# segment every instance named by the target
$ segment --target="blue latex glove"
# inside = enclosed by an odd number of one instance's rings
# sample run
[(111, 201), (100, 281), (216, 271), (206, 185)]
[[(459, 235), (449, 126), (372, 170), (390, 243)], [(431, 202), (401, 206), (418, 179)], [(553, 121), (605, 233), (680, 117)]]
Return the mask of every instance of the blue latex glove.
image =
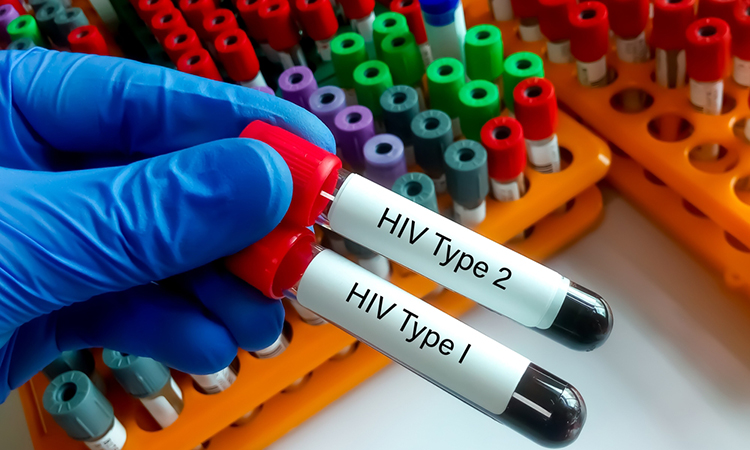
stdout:
[[(203, 374), (219, 370), (232, 362), (238, 347), (251, 351), (269, 346), (280, 334), (284, 313), (280, 302), (268, 299), (212, 262), (245, 248), (272, 230), (284, 215), (291, 198), (291, 176), (281, 157), (265, 143), (236, 137), (251, 120), (260, 119), (285, 128), (332, 152), (336, 146), (329, 130), (310, 113), (290, 103), (257, 91), (120, 59), (78, 55), (35, 49), (26, 52), (0, 51), (0, 327), (0, 401), (65, 350), (100, 346), (156, 359), (185, 372)], [(152, 283), (192, 271), (173, 282)]]

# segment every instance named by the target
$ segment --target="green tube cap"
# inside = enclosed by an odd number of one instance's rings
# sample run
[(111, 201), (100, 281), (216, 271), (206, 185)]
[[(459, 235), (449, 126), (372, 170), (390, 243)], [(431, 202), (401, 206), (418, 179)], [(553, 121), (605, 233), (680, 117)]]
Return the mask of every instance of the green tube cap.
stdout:
[(331, 41), (332, 62), (337, 79), (341, 88), (355, 88), (353, 73), (356, 67), (368, 60), (364, 38), (359, 34), (351, 32), (347, 32), (339, 35)]
[(91, 376), (95, 369), (95, 363), (93, 355), (90, 350), (85, 349), (74, 351), (65, 351), (51, 363), (45, 367), (42, 371), (47, 378), (51, 380), (63, 373), (70, 371), (77, 371), (82, 372), (88, 376)]
[(447, 189), (454, 201), (468, 209), (472, 209), (478, 207), (489, 193), (488, 158), (485, 148), (478, 142), (471, 140), (462, 140), (449, 145), (444, 155), (446, 174)]
[(35, 18), (30, 15), (23, 15), (18, 17), (8, 24), (7, 30), (12, 42), (22, 38), (30, 38), (34, 43), (37, 46), (43, 47), (45, 44)]
[(398, 194), (416, 203), (437, 213), (438, 208), (435, 185), (431, 178), (423, 173), (407, 173), (398, 178), (391, 189)]
[(517, 84), (526, 79), (532, 77), (544, 78), (544, 70), (542, 58), (532, 52), (516, 52), (504, 60), (503, 85), (503, 96), (506, 106), (513, 112), (514, 108), (513, 92)]
[(135, 397), (140, 398), (151, 396), (159, 391), (164, 387), (171, 377), (169, 370), (166, 366), (150, 358), (136, 356), (122, 353), (114, 350), (104, 349), (102, 356), (104, 364), (111, 369), (114, 376), (127, 393)]
[(68, 371), (58, 376), (52, 380), (46, 389), (43, 396), (43, 405), (45, 409), (70, 437), (76, 440), (83, 441), (99, 438), (107, 432), (114, 423), (114, 414), (113, 407), (100, 391), (96, 388), (84, 373), (77, 371)]
[(382, 109), (380, 105), (380, 98), (387, 89), (393, 86), (393, 82), (390, 71), (387, 65), (381, 61), (377, 60), (372, 60), (361, 63), (354, 71), (354, 76), (355, 88), (358, 103), (370, 109), (376, 119), (382, 117)]
[(459, 99), (461, 106), (460, 112), (461, 128), (463, 133), (466, 138), (476, 141), (481, 141), (481, 130), (485, 123), (491, 119), (500, 115), (500, 105), (499, 90), (495, 84), (489, 81), (481, 80), (475, 80), (468, 83), (461, 88), (459, 92)]
[(425, 72), (424, 63), (418, 46), (412, 33), (407, 32), (389, 34), (382, 42), (382, 53), (381, 58), (390, 69), (394, 83), (403, 85), (414, 86), (419, 84)]
[(464, 68), (461, 62), (453, 58), (441, 58), (431, 63), (427, 69), (427, 76), (431, 108), (445, 112), (452, 118), (458, 117), (459, 109), (458, 93), (460, 89), (465, 83), (465, 77)]
[(378, 58), (381, 59), (382, 52), (381, 45), (382, 41), (390, 34), (396, 33), (399, 34), (410, 31), (405, 16), (399, 13), (389, 11), (378, 15), (373, 23), (373, 40)]
[(415, 89), (409, 86), (397, 85), (386, 90), (381, 96), (380, 103), (383, 113), (385, 125), (387, 132), (399, 137), (406, 146), (413, 144), (413, 135), (411, 129), (411, 123), (413, 119), (419, 112), (419, 98)]
[(465, 39), (465, 47), (466, 69), (468, 77), (472, 80), (483, 80), (494, 82), (503, 74), (503, 44), (501, 30), (492, 24), (484, 24), (475, 26), (468, 30)]
[(443, 154), (446, 148), (451, 145), (453, 138), (451, 119), (446, 113), (438, 110), (427, 110), (416, 115), (411, 123), (411, 127), (414, 138), (415, 161), (426, 171), (431, 174), (440, 174), (444, 173)]

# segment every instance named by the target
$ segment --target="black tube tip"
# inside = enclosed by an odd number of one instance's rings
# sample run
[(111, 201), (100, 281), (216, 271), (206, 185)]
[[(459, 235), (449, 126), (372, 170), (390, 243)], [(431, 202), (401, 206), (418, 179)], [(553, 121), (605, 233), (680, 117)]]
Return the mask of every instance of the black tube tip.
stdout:
[(559, 311), (552, 325), (546, 329), (536, 329), (537, 331), (558, 342), (572, 349), (583, 351), (590, 351), (600, 346), (609, 338), (613, 325), (613, 316), (609, 306), (602, 297), (586, 288), (571, 281), (567, 294)]

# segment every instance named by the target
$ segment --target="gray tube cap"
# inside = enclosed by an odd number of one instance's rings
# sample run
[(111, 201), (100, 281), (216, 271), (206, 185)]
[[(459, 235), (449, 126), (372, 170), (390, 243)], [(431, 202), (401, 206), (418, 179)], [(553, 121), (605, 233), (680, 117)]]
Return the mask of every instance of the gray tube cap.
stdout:
[(136, 356), (122, 353), (114, 350), (104, 349), (102, 356), (103, 361), (112, 371), (114, 376), (123, 388), (131, 395), (138, 398), (148, 397), (158, 392), (164, 387), (171, 377), (169, 370), (166, 366), (150, 358)]
[(45, 409), (70, 437), (78, 441), (90, 440), (101, 437), (112, 427), (114, 420), (114, 412), (112, 406), (109, 402), (84, 373), (77, 371), (69, 371), (58, 376), (52, 380), (46, 389), (43, 396), (43, 405)]
[(10, 43), (6, 50), (19, 50), (24, 51), (36, 47), (36, 45), (32, 39), (27, 37), (24, 37)]
[(430, 177), (423, 173), (407, 173), (396, 180), (392, 188), (394, 192), (416, 203), (437, 213), (438, 209), (436, 194), (434, 183)]
[(355, 242), (348, 239), (344, 239), (344, 243), (347, 250), (354, 255), (360, 258), (370, 258), (376, 255), (376, 253), (369, 249)]
[(82, 372), (88, 376), (91, 376), (95, 369), (95, 363), (93, 355), (90, 350), (85, 349), (74, 351), (65, 351), (56, 359), (42, 370), (45, 376), (50, 380), (54, 379), (61, 374), (70, 371), (78, 371)]
[(58, 3), (62, 4), (65, 7), (71, 7), (71, 0), (28, 0), (27, 3), (31, 6), (35, 13), (38, 13), (39, 9), (44, 5), (51, 2)]
[(413, 140), (413, 135), (411, 129), (411, 123), (413, 119), (419, 112), (419, 98), (416, 90), (410, 86), (398, 85), (387, 89), (381, 96), (380, 103), (384, 113), (384, 121), (387, 132), (396, 135), (403, 141), (405, 145), (411, 145)]
[(444, 155), (446, 171), (447, 190), (455, 202), (469, 209), (473, 209), (480, 205), (489, 192), (489, 182), (487, 162), (488, 158), (486, 150), (480, 143), (472, 140), (462, 140), (454, 143), (448, 147)]
[(37, 24), (41, 32), (52, 40), (56, 44), (63, 42), (62, 40), (63, 36), (59, 28), (55, 23), (55, 18), (60, 15), (64, 15), (66, 10), (64, 5), (58, 0), (48, 0), (43, 4), (35, 7)]
[(453, 135), (451, 122), (451, 118), (444, 112), (437, 110), (427, 110), (416, 115), (411, 123), (411, 129), (414, 136), (414, 146), (416, 162), (427, 172), (434, 172), (443, 173), (444, 169), (443, 158), (443, 154), (445, 150), (453, 141)]
[(67, 35), (75, 29), (81, 26), (89, 25), (89, 22), (81, 8), (74, 7), (72, 8), (67, 8), (63, 14), (55, 16), (54, 21), (63, 42), (67, 44)]

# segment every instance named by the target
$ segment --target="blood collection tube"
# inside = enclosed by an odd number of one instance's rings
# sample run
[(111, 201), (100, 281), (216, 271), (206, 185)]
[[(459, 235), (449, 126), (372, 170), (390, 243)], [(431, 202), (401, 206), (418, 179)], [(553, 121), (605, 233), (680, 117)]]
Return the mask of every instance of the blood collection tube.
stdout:
[(0, 5), (0, 42), (4, 45), (10, 42), (10, 37), (7, 30), (8, 25), (14, 20), (19, 17), (19, 14), (12, 5), (8, 4)]
[(527, 164), (526, 149), (522, 126), (516, 119), (508, 117), (497, 117), (487, 122), (482, 129), (482, 143), (488, 152), (488, 172), (490, 179), (492, 194), (496, 201), (507, 202), (518, 200), (526, 194), (526, 183), (524, 173)]
[(365, 168), (363, 149), (365, 144), (371, 137), (375, 135), (374, 122), (372, 112), (365, 106), (356, 105), (346, 107), (337, 114), (334, 120), (335, 128), (334, 135), (336, 139), (341, 158), (355, 171), (361, 171)]
[(65, 13), (65, 8), (59, 1), (50, 1), (36, 13), (35, 18), (40, 32), (50, 41), (57, 46), (62, 46), (64, 43), (61, 32), (55, 24), (55, 17)]
[(440, 194), (446, 191), (446, 181), (445, 168), (443, 160), (443, 154), (453, 141), (453, 134), (450, 116), (439, 110), (427, 110), (415, 116), (411, 123), (411, 127), (414, 138), (415, 159), (417, 163), (432, 180), (435, 186), (436, 193)]
[(410, 86), (417, 92), (420, 110), (426, 109), (424, 92), (422, 86), (422, 80), (425, 73), (425, 68), (413, 35), (408, 31), (398, 34), (389, 34), (382, 42), (382, 49), (381, 60), (390, 68), (393, 84)]
[(535, 54), (530, 52), (518, 52), (508, 56), (504, 62), (503, 83), (503, 98), (506, 106), (513, 115), (515, 113), (514, 92), (515, 87), (522, 81), (528, 78), (535, 77), (544, 78), (544, 68), (542, 58)]
[(151, 23), (151, 18), (158, 12), (162, 10), (170, 10), (175, 7), (171, 0), (131, 0), (131, 1), (138, 15), (143, 21), (147, 25)]
[(54, 361), (46, 366), (42, 371), (46, 378), (51, 381), (61, 374), (71, 371), (78, 371), (83, 373), (91, 380), (95, 387), (103, 393), (106, 393), (106, 386), (104, 381), (100, 374), (95, 369), (95, 361), (92, 352), (88, 349), (81, 349), (79, 350), (62, 352)]
[(218, 81), (223, 81), (214, 62), (207, 51), (202, 48), (196, 48), (185, 51), (179, 58), (176, 64), (177, 69), (183, 72)]
[(364, 38), (358, 34), (349, 32), (341, 34), (335, 37), (331, 44), (333, 68), (337, 78), (339, 87), (343, 89), (346, 95), (346, 103), (349, 105), (356, 105), (357, 101), (354, 78), (353, 74), (356, 67), (369, 59), (366, 52)]
[(299, 30), (293, 18), (289, 4), (286, 0), (263, 0), (262, 4), (259, 10), (259, 16), (262, 22), (262, 26), (267, 37), (271, 48), (277, 52), (280, 62), (285, 69), (295, 66), (306, 66), (307, 64), (304, 54), (299, 44), (300, 40)]
[(390, 6), (392, 11), (400, 13), (406, 18), (410, 31), (414, 36), (419, 48), (425, 67), (429, 66), (433, 61), (432, 51), (428, 40), (419, 2), (418, 0), (392, 0)]
[(396, 136), (401, 140), (404, 146), (404, 152), (407, 166), (412, 166), (415, 162), (413, 136), (411, 129), (411, 123), (413, 119), (420, 111), (419, 97), (416, 90), (408, 86), (397, 85), (388, 89), (381, 95), (380, 102), (383, 112), (385, 127), (387, 132)]
[(393, 12), (386, 12), (377, 16), (373, 24), (373, 43), (377, 58), (382, 60), (382, 50), (381, 46), (384, 39), (390, 34), (402, 34), (410, 31), (405, 17), (402, 14)]
[(500, 86), (502, 82), (503, 62), (503, 48), (502, 35), (500, 29), (490, 24), (484, 24), (475, 26), (468, 30), (465, 40), (466, 73), (470, 80), (485, 80), (494, 83)]
[(654, 11), (652, 37), (652, 43), (655, 48), (656, 80), (659, 85), (670, 88), (684, 87), (686, 79), (686, 30), (695, 18), (694, 0), (655, 0), (654, 5)]
[(742, 1), (734, 0), (700, 0), (698, 3), (697, 17), (700, 18), (710, 18), (708, 17), (718, 18), (724, 21), (728, 24), (732, 24), (735, 6), (739, 3), (747, 3), (743, 0)]
[(6, 50), (14, 50), (25, 51), (30, 49), (36, 47), (35, 43), (32, 39), (27, 37), (23, 37), (11, 42), (8, 46)]
[(313, 92), (318, 89), (317, 82), (312, 71), (307, 66), (295, 66), (285, 70), (279, 77), (278, 82), (279, 87), (282, 93), (282, 98), (306, 109), (310, 110), (309, 100)]
[(511, 0), (511, 2), (514, 14), (519, 17), (519, 35), (524, 42), (533, 42), (540, 41), (544, 38), (541, 33), (538, 17), (540, 9), (540, 5), (539, 0)]
[(734, 58), (733, 73), (733, 77), (736, 83), (745, 87), (750, 86), (750, 3), (744, 3), (738, 2), (735, 9), (735, 29), (732, 30), (732, 50)]
[(358, 103), (370, 109), (375, 121), (374, 125), (377, 133), (381, 133), (386, 130), (382, 121), (383, 112), (380, 103), (380, 98), (384, 91), (393, 86), (393, 80), (388, 65), (382, 61), (376, 60), (371, 60), (362, 63), (356, 67), (353, 74)]
[(538, 19), (541, 33), (547, 40), (547, 56), (552, 63), (563, 64), (574, 62), (570, 49), (571, 25), (569, 19), (569, 12), (572, 6), (576, 5), (576, 0), (539, 0), (540, 6)]
[(246, 87), (265, 86), (267, 85), (263, 75), (260, 71), (259, 62), (252, 45), (244, 31), (238, 28), (225, 31), (216, 37), (214, 44), (218, 58), (221, 62), (230, 78), (239, 84)]
[(166, 37), (163, 43), (163, 48), (175, 65), (180, 57), (186, 52), (194, 50), (201, 50), (202, 46), (194, 29), (188, 27), (184, 27), (173, 31)]
[(360, 245), (350, 240), (344, 239), (345, 245), (348, 252), (356, 257), (358, 265), (377, 276), (388, 281), (390, 279), (391, 271), (390, 262), (384, 257), (367, 248)]
[(492, 12), (495, 21), (509, 21), (513, 20), (514, 16), (514, 12), (511, 0), (490, 0), (489, 3), (491, 12)]
[(296, 0), (297, 16), (306, 34), (315, 41), (318, 53), (323, 61), (331, 61), (331, 51), (330, 44), (338, 30), (338, 23), (331, 2), (323, 0)]
[(112, 405), (83, 372), (75, 371), (69, 371), (59, 375), (52, 380), (45, 390), (42, 401), (45, 410), (51, 415), (53, 419), (66, 433), (72, 439), (83, 442), (90, 450), (122, 450), (127, 440), (127, 434), (125, 428), (115, 416)]
[(190, 27), (203, 35), (203, 19), (216, 9), (216, 3), (212, 0), (179, 0), (178, 6)]
[(44, 47), (45, 43), (37, 24), (35, 18), (30, 15), (23, 15), (18, 17), (9, 23), (6, 29), (12, 42), (22, 38), (29, 38), (34, 42), (35, 46)]
[(432, 50), (432, 54), (435, 59), (446, 58), (454, 58), (463, 64), (465, 60), (464, 53), (464, 41), (466, 33), (466, 27), (463, 6), (461, 0), (422, 0), (421, 7), (427, 36)]
[(561, 171), (561, 159), (556, 131), (558, 123), (558, 109), (554, 86), (550, 81), (543, 78), (529, 78), (518, 84), (513, 92), (516, 106), (516, 118), (522, 126), (524, 131), (529, 162), (534, 170), (543, 173), (553, 173)]
[(620, 60), (627, 63), (640, 63), (648, 61), (650, 57), (650, 51), (648, 43), (646, 42), (645, 29), (649, 19), (649, 0), (608, 0), (607, 5), (611, 28), (616, 38), (617, 53)]
[(237, 368), (237, 359), (235, 359), (232, 364), (217, 372), (209, 374), (201, 375), (189, 374), (195, 383), (204, 394), (211, 395), (227, 390), (236, 380), (238, 371)]
[(452, 126), (453, 138), (456, 139), (462, 135), (459, 113), (460, 109), (458, 95), (459, 92), (466, 82), (464, 67), (460, 61), (453, 58), (441, 58), (433, 62), (427, 69), (427, 79), (430, 98), (430, 107), (448, 114), (452, 121)]
[(584, 86), (597, 87), (607, 85), (607, 68), (606, 55), (609, 49), (609, 24), (607, 8), (601, 2), (587, 1), (574, 6), (570, 9), (569, 18), (572, 27), (571, 32), (571, 52), (576, 61), (577, 70), (579, 82)]
[(81, 8), (74, 7), (72, 8), (68, 8), (61, 14), (56, 15), (54, 18), (54, 22), (55, 26), (58, 30), (57, 34), (61, 37), (60, 45), (66, 47), (70, 47), (67, 38), (70, 33), (75, 29), (82, 26), (89, 25), (88, 19)]
[(496, 85), (489, 81), (481, 80), (474, 80), (464, 85), (459, 92), (459, 114), (463, 135), (468, 139), (478, 142), (481, 138), (481, 127), (489, 120), (500, 115), (500, 103), (499, 90)]
[(434, 184), (431, 178), (425, 174), (420, 172), (412, 172), (404, 175), (397, 179), (392, 188), (392, 191), (412, 201), (417, 204), (434, 212), (439, 214), (436, 191)]
[[(274, 63), (280, 63), (280, 59), (277, 52), (269, 44), (267, 32), (259, 13), (264, 0), (238, 0), (235, 5), (245, 25), (245, 29), (251, 38), (255, 40), (260, 46), (265, 57), (270, 61)], [(200, 0), (203, 1), (213, 1), (211, 0)]]
[(275, 96), (276, 95), (274, 91), (274, 90), (267, 86), (255, 86), (250, 89), (256, 90), (273, 96)]
[(340, 0), (340, 3), (343, 7), (345, 15), (349, 19), (352, 30), (361, 35), (364, 39), (367, 51), (370, 57), (375, 57), (375, 49), (373, 41), (373, 24), (375, 20), (375, 15), (374, 11), (375, 5), (375, 0)]
[(447, 190), (453, 200), (453, 212), (458, 223), (471, 228), (483, 222), (486, 217), (486, 197), (489, 192), (489, 187), (487, 157), (487, 152), (481, 143), (468, 139), (458, 141), (450, 145), (443, 154), (446, 170)]
[(347, 106), (346, 101), (345, 94), (342, 89), (336, 86), (325, 86), (317, 89), (310, 95), (309, 102), (309, 110), (315, 114), (332, 132), (335, 128), (335, 118), (337, 114)]
[(172, 31), (186, 27), (188, 26), (180, 11), (176, 8), (169, 10), (164, 9), (158, 12), (152, 17), (150, 24), (150, 28), (154, 36), (162, 46), (166, 38)]
[(93, 25), (86, 25), (75, 29), (68, 35), (68, 39), (72, 52), (92, 54), (105, 56), (109, 56), (109, 52), (108, 47), (101, 33), (97, 27)]
[(230, 30), (237, 29), (238, 25), (233, 12), (227, 9), (220, 8), (211, 12), (204, 17), (202, 25), (202, 29), (204, 33), (204, 39), (211, 49), (217, 37), (224, 32)]
[(407, 169), (403, 142), (395, 135), (384, 133), (372, 137), (365, 144), (363, 150), (365, 165), (364, 176), (384, 187), (390, 189), (395, 181), (401, 176), (407, 172)]
[(184, 408), (183, 395), (181, 390), (172, 377), (168, 368), (164, 365), (152, 359), (128, 354), (108, 349), (103, 349), (102, 358), (105, 365), (110, 368), (115, 378), (127, 393), (140, 400), (143, 405), (162, 428), (166, 428), (175, 422)]

